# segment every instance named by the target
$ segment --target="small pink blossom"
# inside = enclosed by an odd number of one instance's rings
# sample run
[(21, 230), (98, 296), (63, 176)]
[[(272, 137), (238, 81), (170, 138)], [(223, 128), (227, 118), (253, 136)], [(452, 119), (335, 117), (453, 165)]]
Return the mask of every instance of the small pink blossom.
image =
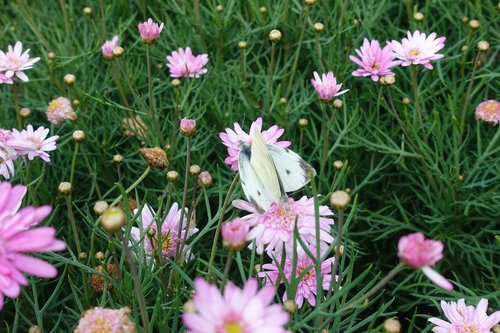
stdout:
[[(225, 159), (225, 163), (231, 166), (232, 171), (238, 171), (238, 158), (241, 151), (241, 143), (252, 144), (252, 139), (248, 133), (244, 132), (238, 123), (234, 123), (234, 130), (230, 128), (226, 128), (224, 132), (220, 132), (219, 135), (223, 144), (229, 149), (227, 149), (229, 156)], [(267, 144), (273, 144), (285, 148), (289, 147), (292, 143), (289, 141), (278, 141), (278, 138), (282, 136), (285, 130), (275, 125), (266, 130), (262, 131), (262, 118), (260, 117), (251, 123), (250, 134), (254, 128), (260, 132), (261, 132), (262, 137)]]
[(32, 68), (34, 64), (40, 60), (40, 57), (32, 58), (29, 57), (30, 48), (22, 52), (22, 41), (17, 41), (13, 48), (10, 44), (8, 47), (8, 52), (6, 53), (0, 50), (0, 71), (4, 71), (5, 78), (11, 79), (14, 75), (21, 80), (25, 82), (29, 81), (28, 76), (23, 72)]
[(12, 139), (8, 142), (11, 147), (14, 148), (19, 156), (27, 155), (28, 159), (32, 161), (35, 157), (39, 157), (46, 162), (50, 162), (50, 157), (47, 151), (52, 151), (56, 149), (56, 140), (60, 137), (56, 135), (46, 138), (50, 130), (42, 126), (34, 130), (32, 125), (28, 125), (26, 130), (20, 132), (16, 129), (12, 129)]
[(174, 51), (166, 57), (167, 61), (167, 65), (170, 71), (170, 76), (175, 78), (184, 77), (198, 78), (202, 74), (207, 73), (207, 69), (203, 67), (208, 63), (208, 54), (193, 55), (191, 50), (188, 46), (185, 50), (180, 48), (176, 51)]
[[(293, 276), (293, 259), (287, 256), (284, 266), (282, 270), (285, 278), (288, 283), (297, 283), (292, 280), (299, 278), (302, 273), (303, 275), (298, 284), (295, 295), (295, 301), (299, 309), (304, 304), (304, 299), (308, 301), (310, 305), (315, 306), (316, 302), (317, 280), (316, 276), (315, 265), (312, 259), (306, 255), (302, 255), (297, 258), (295, 270), (295, 276)], [(265, 279), (266, 285), (275, 285), (279, 275), (280, 270), (274, 262), (262, 265), (262, 271), (257, 275), (260, 277)], [(323, 290), (329, 290), (332, 278), (331, 269), (335, 258), (331, 258), (321, 262), (322, 284)], [(275, 255), (276, 262), (281, 263), (281, 255)], [(283, 295), (283, 301), (285, 301), (289, 298), (286, 291)], [(338, 276), (336, 276), (335, 280), (338, 280)], [(283, 283), (282, 279), (279, 284)]]
[(21, 185), (12, 186), (9, 182), (1, 182), (0, 187), (0, 309), (2, 309), (5, 296), (16, 298), (20, 295), (20, 286), (28, 286), (28, 281), (23, 274), (24, 273), (43, 278), (54, 278), (57, 274), (57, 270), (51, 265), (40, 259), (25, 255), (25, 253), (60, 251), (66, 248), (65, 243), (55, 238), (56, 229), (49, 227), (32, 228), (43, 220), (52, 211), (50, 206), (35, 207), (31, 206), (19, 209), (26, 191), (26, 187)]
[(432, 282), (441, 287), (448, 290), (452, 290), (453, 288), (452, 284), (442, 276), (430, 267), (437, 263), (443, 256), (443, 250), (444, 246), (442, 242), (429, 239), (425, 239), (423, 234), (419, 232), (401, 237), (398, 243), (398, 256), (401, 260), (412, 268), (421, 270)]
[(390, 45), (386, 45), (382, 50), (380, 46), (379, 41), (375, 40), (369, 41), (366, 37), (361, 48), (355, 50), (360, 58), (353, 56), (349, 56), (350, 60), (362, 67), (352, 72), (352, 76), (364, 76), (362, 77), (371, 76), (372, 81), (378, 81), (380, 76), (391, 75), (395, 75), (390, 69), (400, 63), (394, 60), (394, 56), (392, 53), (392, 49)]
[(349, 91), (349, 89), (344, 90), (340, 91), (342, 84), (337, 84), (337, 80), (332, 71), (330, 71), (326, 74), (324, 74), (320, 77), (316, 71), (313, 73), (314, 79), (311, 79), (311, 83), (315, 89), (319, 96), (322, 101), (326, 103), (330, 101), (335, 97), (345, 93)]
[(156, 41), (156, 40), (159, 36), (163, 28), (164, 24), (162, 23), (159, 25), (150, 18), (145, 22), (141, 23), (138, 25), (138, 29), (140, 33), (142, 40), (146, 43), (150, 44)]
[(64, 97), (59, 97), (49, 102), (47, 109), (46, 115), (48, 120), (53, 124), (57, 125), (61, 124), (65, 120), (70, 120), (74, 121), (78, 118), (72, 107), (70, 100)]
[(493, 100), (488, 100), (480, 103), (477, 107), (475, 111), (475, 118), (478, 119), (495, 124), (496, 125), (500, 123), (500, 102)]
[(253, 278), (248, 280), (243, 289), (238, 288), (230, 281), (225, 287), (223, 295), (215, 285), (211, 285), (201, 278), (197, 278), (194, 282), (195, 286), (195, 293), (192, 300), (194, 311), (183, 313), (182, 318), (183, 322), (187, 329), (186, 333), (207, 333), (211, 332), (230, 333), (234, 332), (249, 333), (287, 333), (285, 327), (290, 317), (279, 304), (271, 304), (276, 292), (275, 288), (271, 286), (266, 286), (259, 290), (257, 280)]
[(240, 218), (235, 218), (234, 220), (226, 222), (222, 226), (221, 231), (223, 242), (223, 246), (233, 251), (239, 251), (245, 246), (250, 227), (248, 223)]
[(4, 73), (0, 72), (0, 84), (13, 84), (14, 82), (13, 78), (8, 78)]
[(103, 44), (101, 48), (102, 50), (102, 55), (105, 59), (110, 60), (114, 58), (113, 49), (119, 46), (118, 43), (119, 38), (116, 34), (112, 39), (113, 40), (106, 40), (104, 44)]
[[(314, 212), (314, 199), (305, 196), (296, 201), (292, 198), (288, 198), (287, 202), (274, 202), (267, 211), (262, 214), (250, 203), (243, 200), (236, 200), (232, 203), (234, 207), (251, 213), (241, 218), (252, 226), (247, 239), (251, 240), (255, 239), (257, 253), (262, 254), (264, 250), (267, 252), (280, 252), (284, 246), (290, 253), (293, 249), (293, 231), (297, 219), (297, 230), (301, 238), (308, 247), (315, 247), (316, 241), (315, 213)], [(327, 248), (333, 241), (331, 234), (331, 227), (334, 223), (333, 219), (325, 216), (332, 216), (333, 212), (326, 206), (319, 206), (320, 240), (320, 245), (321, 249)], [(299, 248), (297, 253), (304, 254), (303, 249)]]
[(394, 56), (400, 60), (402, 66), (417, 65), (422, 65), (432, 71), (433, 67), (430, 62), (444, 57), (444, 55), (436, 53), (445, 46), (444, 42), (447, 37), (440, 37), (436, 39), (436, 32), (432, 32), (427, 38), (426, 34), (416, 30), (412, 35), (408, 30), (407, 34), (407, 38), (403, 38), (401, 42), (394, 40), (387, 43), (392, 47)]
[(196, 130), (196, 120), (192, 119), (184, 118), (181, 120), (180, 127), (181, 134), (182, 134), (185, 136), (193, 136)]
[(458, 302), (449, 302), (441, 301), (441, 307), (448, 321), (435, 317), (428, 320), (436, 326), (432, 328), (432, 332), (439, 333), (490, 333), (492, 328), (500, 322), (500, 311), (497, 311), (488, 316), (487, 313), (488, 303), (487, 299), (482, 298), (476, 307), (466, 305), (464, 299), (459, 299)]
[(128, 315), (132, 311), (128, 308), (114, 309), (109, 309), (97, 307), (84, 312), (78, 324), (73, 333), (95, 333), (99, 332), (108, 333), (137, 333), (136, 327)]
[(212, 185), (212, 178), (211, 174), (207, 171), (202, 171), (198, 176), (199, 181), (204, 185), (202, 186), (208, 187)]

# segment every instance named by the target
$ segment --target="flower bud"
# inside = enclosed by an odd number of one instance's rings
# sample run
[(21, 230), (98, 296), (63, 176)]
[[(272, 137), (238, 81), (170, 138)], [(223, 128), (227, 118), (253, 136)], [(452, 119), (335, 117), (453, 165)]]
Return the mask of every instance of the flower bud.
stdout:
[(124, 157), (120, 154), (115, 154), (113, 157), (113, 162), (117, 164), (121, 164), (123, 161)]
[(26, 118), (30, 117), (31, 113), (31, 110), (28, 108), (21, 108), (19, 111), (19, 115), (24, 118)]
[(384, 333), (400, 333), (401, 331), (401, 325), (399, 321), (395, 318), (389, 318), (384, 321), (383, 326)]
[(72, 184), (68, 182), (61, 182), (58, 187), (59, 194), (60, 193), (64, 195), (69, 195), (72, 191)]
[(124, 48), (120, 46), (116, 46), (118, 47), (113, 48), (112, 52), (114, 57), (121, 57), (124, 53)]
[(319, 33), (323, 31), (324, 29), (324, 24), (323, 24), (319, 22), (315, 23), (314, 22), (313, 28), (315, 32)]
[(108, 206), (107, 202), (103, 201), (97, 201), (94, 205), (93, 209), (96, 214), (98, 215), (102, 215), (107, 210), (109, 206)]
[(394, 75), (389, 74), (380, 78), (380, 83), (383, 85), (387, 85), (389, 86), (394, 84), (396, 80)]
[(50, 60), (54, 60), (56, 58), (56, 54), (55, 53), (51, 51), (50, 53), (49, 51), (47, 55)]
[(188, 137), (193, 136), (196, 130), (196, 120), (192, 119), (183, 118), (181, 121), (180, 126), (181, 134)]
[(259, 12), (262, 14), (268, 13), (267, 12), (267, 8), (263, 6), (259, 8)]
[(350, 195), (347, 192), (340, 190), (332, 193), (329, 198), (330, 204), (334, 208), (343, 210), (343, 209), (347, 208), (350, 203), (351, 197), (350, 199)]
[(461, 47), (461, 51), (463, 52), (465, 52), (469, 49), (468, 45), (464, 45)]
[(199, 175), (201, 171), (201, 169), (199, 165), (194, 164), (189, 167), (189, 173), (194, 176)]
[(404, 97), (402, 100), (402, 102), (404, 105), (408, 105), (412, 102), (411, 101), (408, 97)]
[(470, 20), (469, 25), (471, 29), (475, 30), (479, 28), (480, 26), (480, 22), (477, 20)]
[(260, 264), (256, 264), (254, 267), (254, 268), (257, 273), (261, 272), (262, 268)]
[(100, 224), (110, 233), (118, 231), (122, 229), (126, 222), (126, 217), (125, 213), (122, 208), (116, 207), (109, 207), (101, 216)]
[(155, 148), (143, 148), (139, 150), (139, 152), (145, 159), (148, 163), (148, 165), (152, 168), (156, 168), (163, 169), (168, 166), (169, 162), (165, 151), (162, 149), (158, 147), (153, 147)]
[(309, 6), (313, 6), (316, 2), (316, 0), (305, 0), (305, 5)]
[(90, 7), (85, 7), (83, 10), (84, 14), (88, 15), (92, 14), (92, 8)]
[(220, 5), (215, 6), (217, 7), (215, 8), (218, 13), (219, 13), (223, 12), (224, 8), (223, 6), (219, 4)]
[(248, 45), (246, 41), (241, 41), (238, 43), (238, 47), (241, 49), (246, 49)]
[(98, 251), (95, 255), (95, 259), (98, 261), (103, 261), (105, 259), (105, 255), (102, 251)]
[(184, 313), (193, 313), (197, 311), (196, 305), (195, 304), (192, 300), (188, 300), (183, 306)]
[(74, 141), (79, 143), (84, 141), (86, 136), (84, 131), (80, 130), (75, 130), (72, 135), (72, 137)]
[(75, 75), (71, 74), (66, 74), (63, 79), (66, 84), (69, 85), (73, 85), (75, 83), (76, 79)]
[(492, 328), (492, 332), (495, 333), (500, 333), (500, 324), (497, 324)]
[(78, 99), (74, 99), (72, 102), (72, 105), (76, 107), (77, 106), (81, 103), (80, 102)]
[(158, 63), (157, 66), (158, 69), (163, 69), (164, 66), (166, 66), (162, 63)]
[(250, 227), (248, 223), (240, 218), (235, 218), (234, 220), (224, 223), (221, 228), (221, 232), (223, 241), (223, 244), (225, 248), (231, 251), (239, 251), (245, 247), (249, 230)]
[(171, 170), (173, 171), (168, 171), (167, 174), (167, 180), (171, 182), (175, 182), (178, 178), (179, 177), (179, 173), (176, 171)]
[(300, 127), (306, 127), (308, 124), (308, 120), (304, 118), (300, 118), (302, 119), (299, 119), (298, 124)]
[(338, 160), (334, 161), (333, 165), (336, 170), (339, 170), (343, 168), (344, 164), (341, 160)]
[(284, 302), (283, 307), (285, 310), (286, 311), (291, 314), (295, 313), (297, 311), (298, 307), (297, 303), (294, 300), (290, 299), (289, 299)]
[(464, 181), (464, 176), (462, 175), (458, 175), (457, 177), (457, 181), (462, 182)]
[(337, 252), (337, 247), (334, 248), (334, 250), (335, 254), (339, 256), (340, 257), (342, 257), (344, 255), (345, 249), (344, 245), (340, 245), (338, 249), (338, 250)]
[(212, 178), (211, 174), (207, 171), (204, 171), (200, 173), (198, 177), (201, 183), (206, 187), (210, 187), (212, 184)]
[(463, 16), (465, 17), (462, 17), (462, 22), (465, 24), (469, 23), (469, 18), (467, 16)]
[(156, 229), (152, 228), (149, 228), (147, 231), (147, 233), (148, 237), (152, 238), (156, 236), (157, 232)]
[(279, 30), (275, 29), (273, 29), (269, 34), (269, 40), (274, 43), (279, 42), (282, 38), (282, 34)]
[(413, 16), (414, 20), (420, 22), (421, 20), (422, 22), (424, 18), (424, 14), (420, 12), (415, 12)]
[(88, 256), (86, 252), (80, 252), (78, 256), (79, 261), (81, 262), (85, 262), (87, 260)]
[(28, 333), (42, 333), (42, 329), (38, 326), (36, 325), (34, 325), (29, 328)]
[(286, 103), (288, 102), (287, 99), (285, 97), (281, 97), (279, 100), (279, 104), (282, 105), (288, 104)]
[(333, 102), (333, 104), (334, 108), (339, 109), (341, 109), (343, 106), (343, 101), (339, 99), (335, 99)]
[(174, 79), (171, 81), (171, 85), (175, 88), (178, 88), (180, 86), (181, 82), (179, 79)]
[(487, 41), (483, 40), (482, 40), (478, 42), (477, 47), (480, 52), (486, 52), (489, 48), (489, 43)]

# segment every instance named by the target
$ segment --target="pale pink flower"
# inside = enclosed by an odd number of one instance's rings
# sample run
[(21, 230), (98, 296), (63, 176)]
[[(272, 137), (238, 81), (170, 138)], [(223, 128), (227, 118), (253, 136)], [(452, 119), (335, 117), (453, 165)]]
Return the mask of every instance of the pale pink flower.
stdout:
[(202, 171), (198, 176), (198, 178), (203, 185), (203, 186), (208, 187), (212, 185), (212, 178), (211, 174), (207, 171)]
[(119, 46), (118, 43), (119, 38), (116, 34), (112, 39), (113, 40), (106, 40), (104, 44), (103, 44), (101, 48), (102, 50), (102, 55), (105, 59), (110, 60), (114, 58), (113, 51), (113, 49)]
[[(251, 229), (248, 235), (248, 240), (255, 240), (257, 253), (262, 254), (264, 250), (267, 252), (280, 252), (284, 246), (290, 253), (293, 249), (293, 232), (296, 219), (298, 234), (307, 246), (315, 247), (316, 241), (316, 233), (314, 207), (314, 199), (305, 196), (296, 202), (293, 198), (288, 198), (287, 202), (273, 202), (268, 210), (262, 214), (250, 203), (243, 200), (236, 200), (232, 203), (234, 207), (251, 213), (241, 218), (247, 221), (251, 227)], [(330, 231), (331, 227), (334, 223), (333, 219), (325, 216), (330, 216), (334, 213), (326, 206), (319, 206), (320, 240), (320, 248), (323, 249), (333, 242), (333, 238)], [(303, 249), (299, 248), (297, 253), (304, 254)]]
[(76, 114), (73, 109), (70, 100), (64, 97), (59, 97), (49, 102), (47, 109), (46, 115), (48, 120), (53, 124), (57, 125), (68, 119), (73, 121), (77, 118)]
[(407, 34), (407, 38), (403, 38), (401, 42), (394, 40), (387, 43), (392, 47), (394, 56), (401, 60), (401, 66), (418, 65), (422, 65), (432, 71), (433, 67), (430, 62), (444, 57), (444, 55), (436, 53), (445, 46), (444, 42), (447, 37), (440, 37), (436, 39), (436, 32), (432, 32), (427, 38), (426, 34), (416, 30), (412, 35), (408, 30)]
[(147, 43), (150, 44), (156, 41), (156, 40), (159, 36), (163, 28), (164, 24), (162, 23), (159, 25), (150, 18), (145, 22), (141, 23), (138, 25), (138, 29), (140, 33), (142, 40)]
[(4, 73), (0, 72), (0, 84), (13, 84), (14, 82), (15, 81), (11, 78), (8, 78)]
[(167, 61), (167, 65), (170, 71), (170, 76), (175, 78), (184, 77), (198, 78), (202, 74), (207, 73), (207, 69), (203, 67), (208, 63), (208, 54), (193, 55), (191, 50), (188, 46), (185, 50), (180, 48), (176, 51), (174, 51), (166, 57)]
[(187, 136), (193, 136), (196, 130), (196, 120), (193, 119), (183, 118), (180, 123), (180, 130), (182, 135)]
[(271, 286), (266, 286), (259, 290), (257, 280), (253, 278), (248, 280), (242, 290), (230, 282), (225, 287), (223, 295), (215, 285), (211, 285), (201, 278), (197, 278), (194, 282), (195, 288), (195, 293), (192, 300), (194, 312), (185, 312), (182, 316), (183, 322), (187, 329), (186, 333), (211, 333), (215, 332), (226, 333), (236, 332), (247, 333), (285, 333), (288, 331), (284, 328), (290, 317), (279, 304), (271, 304), (276, 292), (275, 288)]
[(0, 71), (4, 71), (5, 77), (9, 78), (13, 78), (14, 75), (21, 80), (25, 82), (30, 80), (24, 72), (25, 71), (32, 68), (34, 64), (40, 60), (39, 56), (35, 58), (30, 58), (29, 53), (30, 49), (25, 50), (27, 51), (22, 52), (22, 41), (17, 41), (13, 48), (10, 44), (9, 44), (7, 54), (0, 50)]
[(15, 169), (13, 161), (17, 158), (16, 151), (5, 142), (0, 141), (0, 174), (6, 179), (10, 179), (13, 175), (14, 177)]
[[(226, 128), (224, 132), (220, 132), (219, 135), (223, 143), (227, 148), (229, 156), (225, 159), (225, 163), (231, 166), (232, 171), (238, 171), (238, 158), (241, 151), (241, 147), (242, 143), (250, 145), (252, 143), (252, 139), (250, 135), (242, 130), (241, 126), (237, 123), (234, 123), (234, 130), (230, 128)], [(254, 128), (260, 132), (261, 132), (262, 137), (267, 144), (271, 144), (286, 148), (291, 145), (291, 141), (278, 141), (278, 138), (282, 136), (285, 130), (275, 125), (266, 130), (262, 131), (262, 118), (258, 117), (251, 125), (249, 132), (250, 134)]]
[(233, 251), (239, 251), (245, 246), (250, 227), (248, 223), (240, 218), (236, 218), (223, 224), (221, 228), (221, 232), (224, 246), (225, 247)]
[(128, 315), (132, 311), (127, 307), (119, 309), (109, 309), (98, 307), (91, 309), (84, 312), (78, 324), (73, 333), (94, 333), (98, 332), (115, 333), (137, 333), (136, 327)]
[(16, 150), (17, 155), (21, 156), (23, 155), (27, 155), (28, 159), (32, 161), (35, 157), (39, 157), (46, 162), (50, 162), (50, 157), (47, 151), (52, 151), (56, 149), (56, 140), (60, 137), (56, 135), (46, 138), (50, 130), (42, 126), (34, 130), (32, 125), (28, 125), (26, 130), (20, 132), (16, 129), (12, 129), (12, 139), (8, 142), (10, 146)]
[[(178, 244), (183, 241), (187, 232), (187, 238), (199, 230), (194, 228), (193, 221), (190, 224), (190, 228), (188, 231), (185, 214), (181, 219), (181, 211), (178, 206), (174, 201), (167, 215), (162, 219), (158, 217), (149, 205), (145, 204), (141, 211), (141, 218), (138, 220), (139, 228), (133, 226), (131, 230), (131, 235), (136, 244), (143, 241), (143, 245), (148, 262), (153, 257), (158, 246), (159, 237), (161, 236), (161, 250), (163, 258), (175, 257)], [(147, 233), (151, 229), (155, 231), (155, 235), (150, 237)], [(182, 223), (180, 240), (178, 236), (179, 223)], [(160, 225), (161, 235), (158, 234), (158, 222)], [(134, 214), (137, 214), (138, 209), (134, 209)]]
[(492, 328), (500, 322), (500, 311), (497, 311), (488, 316), (487, 314), (488, 300), (483, 298), (482, 298), (476, 307), (466, 305), (464, 299), (459, 299), (458, 302), (448, 302), (441, 301), (441, 307), (448, 321), (443, 320), (435, 317), (428, 320), (435, 325), (432, 329), (433, 332), (438, 333), (490, 333)]
[(398, 256), (401, 260), (412, 268), (419, 269), (434, 283), (440, 287), (449, 290), (453, 290), (453, 285), (442, 276), (430, 267), (437, 263), (443, 256), (443, 250), (444, 246), (442, 242), (429, 239), (425, 239), (423, 233), (417, 232), (401, 237), (398, 243)]
[(490, 122), (496, 125), (500, 123), (500, 102), (493, 100), (488, 100), (480, 103), (477, 107), (475, 111), (475, 118), (479, 120), (479, 119), (485, 121)]
[[(301, 274), (304, 274), (298, 283), (295, 295), (295, 301), (299, 309), (304, 304), (304, 299), (308, 301), (310, 305), (315, 306), (316, 302), (317, 281), (315, 267), (313, 260), (305, 254), (297, 257), (295, 272), (295, 276), (293, 278), (293, 261), (292, 257), (287, 256), (282, 270), (285, 278), (288, 283), (294, 283), (293, 279), (298, 279)], [(265, 279), (266, 285), (275, 285), (279, 274), (280, 270), (273, 261), (272, 263), (262, 265), (262, 271), (258, 273), (258, 276)], [(324, 290), (329, 290), (330, 284), (332, 279), (331, 270), (335, 258), (330, 258), (321, 263), (322, 286)], [(281, 254), (276, 253), (275, 259), (278, 264), (282, 262)], [(283, 295), (283, 301), (285, 301), (289, 298), (286, 291)], [(335, 280), (338, 280), (338, 276), (336, 276)], [(283, 280), (279, 282), (282, 284)]]
[(28, 286), (28, 281), (23, 274), (24, 273), (43, 278), (54, 278), (57, 274), (57, 270), (51, 265), (42, 260), (23, 254), (28, 253), (59, 251), (66, 249), (65, 243), (55, 238), (56, 229), (49, 227), (32, 228), (47, 216), (52, 211), (50, 206), (35, 207), (31, 206), (19, 209), (26, 191), (26, 187), (21, 185), (13, 186), (7, 182), (1, 182), (0, 187), (0, 310), (3, 306), (4, 296), (16, 298), (20, 295), (20, 286)]
[(395, 75), (390, 69), (400, 63), (395, 61), (391, 46), (387, 44), (382, 50), (380, 46), (379, 41), (375, 40), (369, 41), (366, 37), (360, 49), (356, 49), (355, 51), (360, 58), (358, 58), (352, 55), (349, 56), (350, 60), (362, 67), (352, 72), (352, 76), (361, 76), (365, 77), (370, 76), (373, 81), (378, 81), (380, 76), (391, 75)]
[(311, 83), (317, 92), (320, 98), (324, 102), (329, 102), (335, 97), (345, 93), (349, 91), (349, 89), (344, 90), (340, 91), (342, 84), (337, 84), (337, 80), (332, 71), (330, 71), (326, 74), (324, 74), (320, 77), (316, 71), (313, 73), (314, 79), (311, 79)]

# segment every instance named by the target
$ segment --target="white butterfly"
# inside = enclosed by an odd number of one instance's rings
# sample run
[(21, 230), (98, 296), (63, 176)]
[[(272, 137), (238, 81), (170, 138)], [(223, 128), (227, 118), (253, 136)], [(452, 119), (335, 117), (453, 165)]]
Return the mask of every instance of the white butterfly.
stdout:
[(241, 151), (239, 155), (238, 164), (241, 184), (247, 200), (253, 204), (260, 212), (265, 212), (273, 202), (281, 202), (285, 201), (287, 197), (286, 193), (299, 190), (310, 181), (311, 177), (316, 175), (314, 168), (305, 161), (297, 154), (290, 150), (276, 145), (266, 144), (259, 130), (253, 129), (251, 134), (252, 140), (252, 144), (241, 143)]

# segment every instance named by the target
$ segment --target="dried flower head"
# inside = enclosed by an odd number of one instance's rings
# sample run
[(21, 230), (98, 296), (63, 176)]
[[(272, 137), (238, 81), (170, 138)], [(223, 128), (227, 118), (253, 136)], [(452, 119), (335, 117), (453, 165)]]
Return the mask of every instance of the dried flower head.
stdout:
[[(91, 275), (90, 283), (92, 290), (97, 294), (102, 294), (105, 288), (109, 292), (113, 291), (113, 281), (111, 280), (116, 280), (118, 277), (118, 270), (116, 265), (112, 264), (108, 264), (105, 266), (99, 265), (94, 269), (98, 272)], [(108, 282), (105, 274), (109, 275), (111, 278)], [(107, 285), (106, 283), (107, 280)]]
[(70, 100), (64, 97), (59, 97), (49, 102), (47, 109), (46, 115), (49, 122), (56, 125), (61, 124), (65, 120), (71, 120), (73, 121), (77, 119), (77, 116), (72, 107)]
[(139, 115), (137, 115), (133, 118), (123, 118), (122, 121), (122, 125), (125, 129), (124, 135), (132, 137), (132, 136), (136, 136), (141, 140), (145, 139), (146, 134), (147, 126)]
[(496, 125), (500, 123), (500, 102), (496, 100), (488, 100), (480, 103), (477, 107), (475, 111), (475, 117), (477, 120), (481, 120), (492, 123), (492, 124)]
[(167, 167), (169, 163), (165, 150), (159, 147), (154, 147), (156, 148), (143, 148), (139, 150), (139, 153), (145, 158), (148, 163), (149, 167), (163, 169)]

